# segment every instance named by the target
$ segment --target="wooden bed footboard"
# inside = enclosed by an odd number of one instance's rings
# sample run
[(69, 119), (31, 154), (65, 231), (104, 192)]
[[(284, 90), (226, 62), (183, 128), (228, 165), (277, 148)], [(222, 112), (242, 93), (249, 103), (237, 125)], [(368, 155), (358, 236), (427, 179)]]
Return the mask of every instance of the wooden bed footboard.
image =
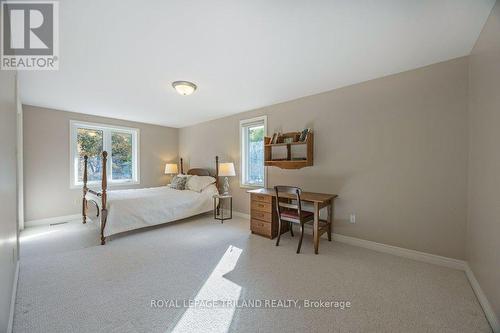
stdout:
[[(102, 157), (102, 168), (101, 191), (96, 191), (88, 188), (87, 184), (88, 180), (88, 155), (84, 155), (83, 186), (82, 215), (82, 223), (85, 224), (87, 220), (88, 202), (91, 201), (97, 207), (97, 217), (100, 217), (100, 221), (101, 245), (105, 245), (106, 239), (104, 235), (108, 213), (107, 206), (107, 161), (108, 153), (103, 150)], [(219, 159), (217, 155), (215, 158), (215, 175), (217, 191), (219, 188)], [(86, 196), (89, 192), (101, 199), (101, 207), (95, 200), (88, 200)], [(203, 169), (190, 169), (187, 174), (197, 174), (200, 170), (203, 171)], [(181, 174), (184, 174), (183, 165), (183, 158), (180, 159)], [(199, 175), (209, 175), (208, 170)], [(219, 210), (219, 205), (217, 205), (217, 210)]]
[(83, 191), (82, 212), (82, 221), (85, 225), (87, 217), (88, 203), (89, 200), (86, 198), (87, 192), (95, 195), (101, 199), (101, 206), (99, 210), (99, 205), (94, 201), (91, 201), (96, 205), (97, 211), (97, 217), (101, 216), (100, 217), (101, 227), (100, 225), (101, 233), (101, 245), (105, 245), (105, 241), (104, 232), (105, 228), (107, 219), (107, 159), (108, 153), (105, 151), (103, 151), (102, 156), (102, 170), (101, 191), (96, 191), (89, 189), (87, 185), (88, 179), (87, 169), (88, 161), (88, 157), (86, 154), (84, 158)]

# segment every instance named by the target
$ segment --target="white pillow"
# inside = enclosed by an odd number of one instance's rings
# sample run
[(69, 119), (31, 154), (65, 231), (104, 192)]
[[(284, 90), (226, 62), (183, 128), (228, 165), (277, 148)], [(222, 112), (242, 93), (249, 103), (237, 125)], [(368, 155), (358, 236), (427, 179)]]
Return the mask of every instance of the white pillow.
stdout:
[(200, 192), (207, 187), (212, 184), (216, 181), (214, 177), (208, 176), (200, 176), (194, 175), (188, 179), (186, 183), (186, 189), (198, 192)]

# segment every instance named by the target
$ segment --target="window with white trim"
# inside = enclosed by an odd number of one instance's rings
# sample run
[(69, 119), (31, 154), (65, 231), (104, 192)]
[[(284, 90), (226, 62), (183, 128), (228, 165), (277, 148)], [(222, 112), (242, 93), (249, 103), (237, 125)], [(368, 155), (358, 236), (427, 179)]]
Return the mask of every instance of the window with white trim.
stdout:
[(240, 121), (240, 138), (241, 160), (241, 175), (240, 184), (244, 187), (265, 187), (266, 181), (266, 174), (264, 164), (264, 137), (267, 133), (267, 116), (263, 116)]
[(139, 137), (139, 129), (75, 121), (70, 121), (71, 136), (70, 138), (71, 160), (70, 166), (71, 170), (71, 187), (80, 187), (83, 183), (84, 156), (88, 155), (88, 166), (87, 170), (88, 180), (88, 185), (100, 185), (102, 176), (102, 152), (107, 150), (108, 154), (107, 173), (108, 183), (112, 185), (126, 185), (139, 183), (139, 147), (138, 143)]

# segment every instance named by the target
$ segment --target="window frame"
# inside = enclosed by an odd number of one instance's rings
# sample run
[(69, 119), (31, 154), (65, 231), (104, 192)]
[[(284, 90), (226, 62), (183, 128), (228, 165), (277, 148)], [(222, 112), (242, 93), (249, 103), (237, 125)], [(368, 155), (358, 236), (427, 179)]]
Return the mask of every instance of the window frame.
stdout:
[[(140, 129), (136, 128), (97, 123), (73, 120), (70, 120), (70, 140), (69, 144), (70, 154), (69, 166), (70, 170), (70, 189), (82, 188), (83, 182), (78, 182), (78, 159), (77, 128), (85, 128), (103, 131), (103, 150), (108, 152), (107, 174), (107, 178), (108, 187), (121, 186), (136, 185), (140, 184)], [(132, 135), (132, 180), (112, 180), (112, 145), (111, 132), (127, 133)], [(101, 187), (101, 181), (88, 181), (87, 186), (92, 188)]]
[[(263, 184), (256, 185), (252, 184), (245, 183), (246, 177), (246, 157), (247, 159), (246, 150), (246, 145), (243, 144), (247, 142), (244, 137), (246, 131), (243, 129), (245, 129), (253, 124), (263, 123), (264, 127), (264, 137), (267, 136), (267, 115), (252, 118), (240, 120), (239, 125), (239, 136), (240, 158), (240, 176), (239, 178), (240, 188), (248, 188), (252, 189), (263, 188), (267, 187), (267, 169), (264, 165), (264, 177)], [(266, 158), (263, 156), (263, 160)], [(264, 149), (263, 152), (264, 155)]]

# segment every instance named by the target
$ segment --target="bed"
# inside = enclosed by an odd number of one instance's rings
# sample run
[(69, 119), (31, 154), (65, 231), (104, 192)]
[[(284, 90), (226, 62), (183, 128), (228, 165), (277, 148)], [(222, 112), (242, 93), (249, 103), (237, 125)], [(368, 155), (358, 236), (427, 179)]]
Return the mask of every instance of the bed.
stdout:
[[(101, 245), (105, 244), (107, 237), (120, 233), (145, 227), (167, 223), (207, 212), (212, 210), (213, 196), (218, 193), (218, 157), (215, 158), (215, 174), (210, 174), (209, 170), (198, 168), (188, 170), (187, 175), (206, 176), (211, 176), (215, 178), (215, 183), (207, 186), (200, 192), (188, 190), (179, 190), (164, 186), (148, 188), (119, 190), (108, 191), (106, 176), (107, 152), (103, 151), (102, 160), (102, 177), (101, 192), (87, 187), (87, 156), (84, 157), (83, 192), (82, 211), (83, 223), (86, 223), (89, 204), (95, 205), (97, 212), (97, 217), (100, 217)], [(184, 174), (183, 162), (181, 158), (181, 174)]]

